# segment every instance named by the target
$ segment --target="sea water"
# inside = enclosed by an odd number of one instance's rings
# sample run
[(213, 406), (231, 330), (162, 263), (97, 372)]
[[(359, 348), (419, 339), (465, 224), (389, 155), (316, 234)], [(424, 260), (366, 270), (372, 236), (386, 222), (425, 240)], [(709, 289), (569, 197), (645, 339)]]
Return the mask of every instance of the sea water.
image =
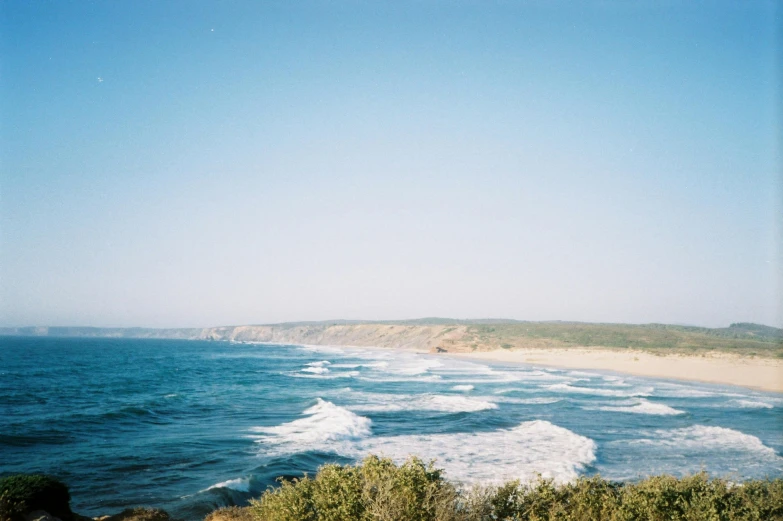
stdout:
[(679, 476), (703, 470), (733, 480), (783, 476), (783, 395), (733, 387), (521, 365), (495, 364), (385, 349), (250, 344), (165, 340), (0, 337), (0, 475), (48, 472), (70, 485), (74, 511), (87, 515), (111, 514), (130, 506), (146, 505), (164, 508), (182, 519), (199, 519), (218, 506), (242, 504), (274, 484), (277, 477), (298, 477), (330, 462), (353, 463), (370, 454), (385, 455), (401, 462), (411, 455), (435, 461), (449, 479), (465, 485), (535, 479), (538, 474), (563, 482), (594, 473), (613, 480), (631, 481), (662, 472)]

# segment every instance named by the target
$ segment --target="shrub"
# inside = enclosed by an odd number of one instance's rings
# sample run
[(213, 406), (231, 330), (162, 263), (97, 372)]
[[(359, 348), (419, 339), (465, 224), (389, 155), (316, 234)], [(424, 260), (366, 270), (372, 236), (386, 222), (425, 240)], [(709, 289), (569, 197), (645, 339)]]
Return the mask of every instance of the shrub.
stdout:
[(723, 479), (711, 479), (704, 473), (686, 477), (656, 476), (634, 483), (614, 483), (598, 477), (581, 478), (570, 484), (557, 485), (551, 480), (541, 479), (524, 485), (515, 480), (498, 486), (458, 490), (443, 478), (440, 471), (414, 457), (398, 467), (389, 459), (370, 456), (357, 466), (328, 465), (321, 468), (315, 477), (283, 482), (281, 487), (268, 490), (259, 500), (253, 501), (248, 512), (258, 521), (594, 521), (783, 521), (783, 479), (750, 481), (735, 486)]
[(260, 500), (251, 502), (251, 507), (257, 518), (267, 521), (390, 521), (395, 520), (418, 521), (446, 521), (453, 518), (456, 490), (441, 477), (441, 472), (415, 458), (410, 459), (401, 466), (397, 466), (389, 459), (370, 456), (357, 466), (325, 465), (312, 480), (306, 476), (302, 480), (283, 481), (280, 488), (266, 491)]
[(1, 512), (3, 519), (15, 520), (21, 518), (24, 514), (37, 510), (43, 510), (64, 521), (70, 521), (73, 516), (69, 506), (70, 494), (66, 485), (51, 476), (41, 475), (13, 475), (0, 480), (0, 494), (3, 498)]
[(0, 491), (0, 521), (15, 521), (23, 519), (25, 510), (24, 502), (18, 501), (20, 500), (10, 498), (8, 493), (5, 491)]

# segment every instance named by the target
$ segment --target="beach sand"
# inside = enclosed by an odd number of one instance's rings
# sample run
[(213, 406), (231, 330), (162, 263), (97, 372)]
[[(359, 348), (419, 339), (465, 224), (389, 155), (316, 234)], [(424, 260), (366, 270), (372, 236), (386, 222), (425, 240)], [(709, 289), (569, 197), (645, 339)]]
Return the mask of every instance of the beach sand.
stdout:
[(740, 386), (764, 391), (783, 392), (783, 360), (745, 357), (721, 353), (712, 353), (698, 356), (680, 355), (656, 355), (644, 352), (593, 348), (565, 348), (561, 349), (531, 349), (480, 351), (465, 353), (446, 353), (450, 356), (499, 362), (506, 362), (565, 368), (603, 370), (640, 376), (705, 382)]

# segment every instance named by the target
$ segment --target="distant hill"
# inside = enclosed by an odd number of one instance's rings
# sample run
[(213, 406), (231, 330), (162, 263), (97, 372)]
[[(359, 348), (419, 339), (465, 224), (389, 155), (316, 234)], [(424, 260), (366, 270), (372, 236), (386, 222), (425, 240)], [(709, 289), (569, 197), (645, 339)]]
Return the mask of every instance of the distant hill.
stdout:
[(688, 353), (718, 351), (750, 356), (783, 357), (783, 329), (751, 323), (736, 323), (724, 328), (706, 328), (690, 326), (655, 324), (636, 325), (569, 322), (531, 322), (501, 319), (460, 320), (441, 318), (425, 318), (399, 321), (352, 321), (342, 320), (202, 328), (157, 329), (147, 328), (43, 327), (0, 328), (0, 335), (80, 337), (153, 338), (266, 342), (298, 344), (394, 347), (458, 352), (500, 349), (588, 347), (622, 349), (635, 349), (662, 353)]

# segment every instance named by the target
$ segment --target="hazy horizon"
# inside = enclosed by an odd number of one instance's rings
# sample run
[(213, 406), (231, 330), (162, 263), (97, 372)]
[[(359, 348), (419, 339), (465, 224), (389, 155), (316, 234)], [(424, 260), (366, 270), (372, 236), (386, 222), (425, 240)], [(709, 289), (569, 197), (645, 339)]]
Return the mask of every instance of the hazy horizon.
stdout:
[(189, 327), (376, 318), (504, 316), (514, 320), (686, 324), (716, 328), (743, 321), (783, 327), (783, 171), (781, 108), (781, 7), (775, 2), (651, 3), (475, 3), (233, 2), (229, 4), (190, 2), (33, 3), (14, 0), (0, 4), (0, 326)]
[[(0, 326), (9, 329), (47, 328), (102, 329), (204, 329), (226, 327), (244, 327), (271, 326), (301, 324), (341, 324), (364, 323), (369, 324), (392, 323), (410, 323), (419, 322), (425, 324), (440, 321), (450, 321), (470, 323), (492, 322), (507, 323), (548, 323), (641, 326), (658, 325), (715, 329), (727, 328), (735, 324), (748, 324), (744, 322), (734, 322), (715, 326), (687, 323), (659, 323), (655, 322), (643, 323), (619, 322), (592, 322), (556, 319), (546, 320), (530, 320), (511, 318), (488, 317), (480, 318), (474, 317), (464, 318), (442, 317), (418, 317), (420, 318), (382, 319), (345, 319), (337, 318), (317, 320), (297, 320), (281, 322), (192, 325), (176, 326), (177, 327), (136, 325), (128, 326), (95, 326), (87, 324), (34, 324), (11, 326)], [(767, 327), (775, 327), (768, 324), (750, 323)]]

